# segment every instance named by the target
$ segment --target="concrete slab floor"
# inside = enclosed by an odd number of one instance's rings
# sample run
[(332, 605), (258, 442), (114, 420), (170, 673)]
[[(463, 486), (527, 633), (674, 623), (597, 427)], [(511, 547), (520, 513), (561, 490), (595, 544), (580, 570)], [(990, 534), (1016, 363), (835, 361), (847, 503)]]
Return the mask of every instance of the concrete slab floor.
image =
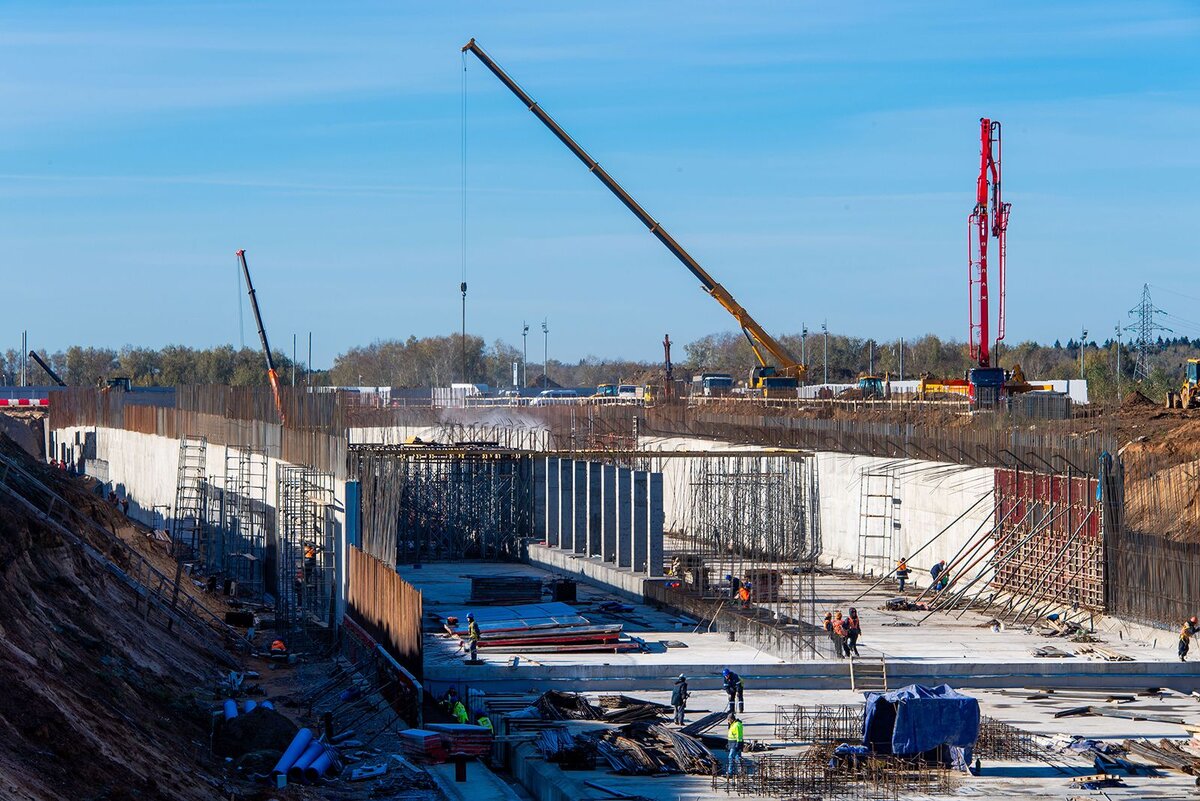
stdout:
[[(583, 615), (593, 622), (621, 622), (624, 631), (645, 641), (650, 649), (649, 653), (540, 653), (522, 654), (519, 650), (500, 652), (480, 651), (480, 659), (490, 664), (506, 664), (516, 655), (521, 655), (521, 663), (528, 665), (666, 665), (783, 664), (781, 660), (747, 645), (729, 641), (721, 634), (692, 633), (698, 622), (683, 624), (678, 617), (642, 604), (623, 603), (635, 609), (627, 614), (612, 614), (599, 611), (595, 606), (620, 598), (581, 582), (578, 587), (578, 607)], [(470, 594), (470, 575), (526, 575), (550, 578), (553, 574), (527, 565), (477, 562), (424, 564), (420, 569), (401, 568), (401, 576), (423, 592), (427, 619), (440, 610), (463, 609)], [(426, 633), (425, 660), (427, 669), (449, 664), (461, 664), (464, 658), (456, 640), (437, 633)], [(687, 647), (667, 647), (664, 642), (683, 642)]]
[[(894, 586), (883, 585), (871, 590), (871, 582), (838, 574), (822, 574), (816, 577), (816, 610), (820, 619), (826, 612), (856, 606), (864, 626), (858, 649), (864, 657), (884, 657), (890, 662), (967, 662), (975, 664), (1102, 662), (1082, 655), (1060, 659), (1035, 659), (1031, 653), (1039, 646), (1052, 645), (1071, 652), (1081, 647), (1062, 638), (1041, 636), (1025, 627), (1006, 627), (993, 632), (989, 615), (973, 611), (936, 613), (923, 622), (926, 612), (892, 612), (880, 608), (896, 594)], [(521, 662), (546, 665), (693, 664), (782, 664), (782, 660), (751, 647), (726, 640), (723, 634), (693, 633), (694, 624), (681, 624), (678, 617), (636, 603), (634, 612), (614, 617), (593, 608), (604, 601), (621, 600), (615, 595), (581, 582), (578, 586), (579, 607), (585, 616), (597, 622), (620, 621), (628, 633), (645, 639), (652, 647), (652, 653), (602, 654), (528, 654)], [(403, 565), (399, 573), (424, 592), (426, 613), (463, 608), (470, 591), (470, 575), (518, 574), (553, 578), (549, 571), (518, 563), (461, 562), (424, 564), (419, 570)], [(1107, 618), (1096, 619), (1102, 646), (1141, 662), (1177, 662), (1174, 634)], [(462, 660), (453, 642), (433, 634), (426, 639), (426, 658), (429, 665)], [(487, 662), (505, 663), (517, 652), (480, 654)], [(688, 648), (665, 648), (660, 643), (667, 640), (683, 642)]]

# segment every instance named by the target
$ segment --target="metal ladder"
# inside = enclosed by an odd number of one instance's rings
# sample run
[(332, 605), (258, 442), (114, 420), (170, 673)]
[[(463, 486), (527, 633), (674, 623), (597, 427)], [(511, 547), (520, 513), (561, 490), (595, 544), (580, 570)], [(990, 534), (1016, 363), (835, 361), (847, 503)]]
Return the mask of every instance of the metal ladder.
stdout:
[(876, 691), (885, 692), (888, 688), (886, 658), (880, 657), (876, 659), (870, 659), (850, 658), (849, 667), (851, 690), (856, 691)]
[(891, 569), (894, 560), (893, 547), (895, 530), (899, 524), (896, 518), (896, 507), (900, 501), (896, 494), (897, 477), (893, 470), (873, 471), (863, 468), (860, 474), (860, 498), (858, 572), (864, 574), (878, 569), (882, 574)]
[(200, 550), (203, 543), (204, 499), (207, 446), (206, 437), (185, 437), (180, 440), (176, 493), (172, 526), (173, 555), (180, 558), (204, 557)]

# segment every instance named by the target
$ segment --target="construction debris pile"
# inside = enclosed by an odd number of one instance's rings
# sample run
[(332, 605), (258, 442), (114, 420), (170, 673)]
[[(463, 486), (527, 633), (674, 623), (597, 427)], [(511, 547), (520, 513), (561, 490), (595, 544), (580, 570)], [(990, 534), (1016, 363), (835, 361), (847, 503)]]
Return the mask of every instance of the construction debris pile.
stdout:
[[(542, 604), (523, 604), (512, 606), (495, 606), (471, 611), (480, 629), (479, 651), (534, 653), (594, 652), (616, 652), (636, 650), (641, 646), (628, 638), (622, 639), (622, 623), (594, 624), (566, 603), (555, 602)], [(444, 619), (444, 630), (465, 644), (467, 636), (467, 609), (447, 614)]]

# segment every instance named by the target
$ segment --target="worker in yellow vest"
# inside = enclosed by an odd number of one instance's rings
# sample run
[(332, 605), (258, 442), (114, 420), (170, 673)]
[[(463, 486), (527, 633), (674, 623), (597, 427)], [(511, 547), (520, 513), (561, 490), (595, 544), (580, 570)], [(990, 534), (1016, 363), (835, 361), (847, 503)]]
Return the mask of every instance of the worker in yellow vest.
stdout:
[(494, 735), (494, 728), (492, 723), (486, 715), (480, 714), (477, 719), (477, 725), (486, 729), (492, 734)]
[(467, 724), (469, 720), (469, 716), (465, 707), (461, 701), (456, 701), (452, 708), (452, 714), (456, 721), (461, 724)]
[(735, 775), (735, 764), (737, 772), (741, 772), (742, 764), (742, 753), (744, 742), (743, 722), (734, 714), (730, 714), (728, 718), (727, 750), (728, 756), (727, 775)]

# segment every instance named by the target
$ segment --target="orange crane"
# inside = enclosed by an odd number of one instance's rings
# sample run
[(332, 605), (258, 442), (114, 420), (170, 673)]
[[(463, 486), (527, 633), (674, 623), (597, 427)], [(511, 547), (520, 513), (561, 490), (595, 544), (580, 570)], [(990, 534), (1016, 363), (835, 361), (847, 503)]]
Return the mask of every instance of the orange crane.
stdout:
[(599, 179), (700, 282), (704, 290), (734, 317), (750, 345), (758, 364), (751, 369), (749, 387), (768, 394), (773, 390), (794, 390), (806, 375), (806, 366), (793, 356), (786, 347), (764, 330), (724, 287), (720, 284), (579, 145), (478, 45), (474, 38), (461, 48), (464, 53), (471, 52)]
[(244, 249), (238, 249), (236, 255), (244, 276), (253, 313), (255, 318), (268, 372), (268, 378), (273, 394), (274, 402), (278, 412), (281, 424), (286, 424), (286, 417), (282, 401), (279, 377), (275, 366), (260, 312), (245, 256)]

